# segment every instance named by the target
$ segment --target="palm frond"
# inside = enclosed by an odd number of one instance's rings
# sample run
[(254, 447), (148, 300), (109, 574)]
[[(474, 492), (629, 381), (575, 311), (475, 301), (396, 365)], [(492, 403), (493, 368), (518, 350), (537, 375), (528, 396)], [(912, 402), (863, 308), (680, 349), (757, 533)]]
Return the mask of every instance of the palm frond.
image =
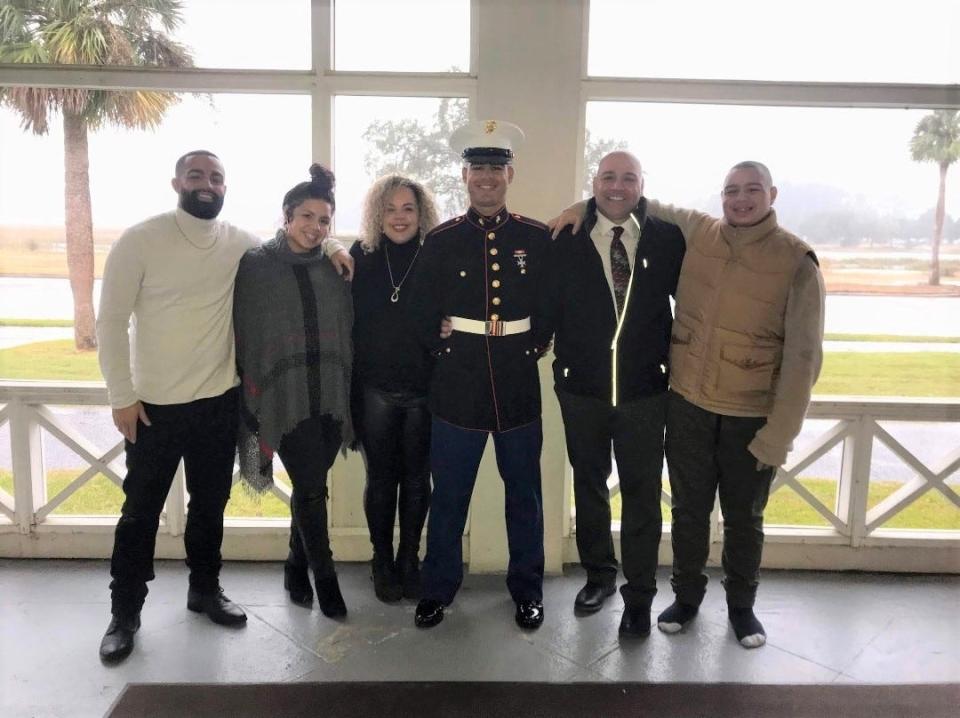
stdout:
[(960, 113), (956, 110), (937, 110), (932, 113), (921, 118), (916, 127), (910, 142), (911, 155), (914, 160), (920, 162), (932, 162), (949, 165), (960, 159)]
[[(176, 67), (191, 67), (193, 63), (191, 50), (167, 34), (182, 23), (182, 0), (3, 0), (0, 9), (0, 62)], [(130, 128), (147, 129), (156, 127), (169, 107), (180, 100), (175, 93), (138, 91), (126, 92), (46, 88), (10, 88), (0, 95), (0, 102), (15, 109), (21, 116), (23, 128), (39, 134), (47, 131), (50, 115), (60, 110), (82, 117), (91, 130), (107, 122)]]

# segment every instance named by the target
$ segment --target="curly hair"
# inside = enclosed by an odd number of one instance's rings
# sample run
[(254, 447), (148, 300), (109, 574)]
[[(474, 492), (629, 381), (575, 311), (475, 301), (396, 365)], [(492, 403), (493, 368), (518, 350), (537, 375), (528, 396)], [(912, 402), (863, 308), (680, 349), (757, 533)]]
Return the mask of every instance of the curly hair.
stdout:
[(291, 221), (295, 209), (308, 199), (320, 199), (330, 204), (331, 210), (335, 210), (335, 201), (334, 194), (335, 178), (333, 172), (321, 165), (314, 163), (309, 169), (311, 180), (297, 184), (285, 194), (282, 204), (283, 213), (286, 221)]
[(365, 253), (370, 254), (378, 249), (382, 234), (383, 219), (388, 202), (396, 190), (405, 187), (409, 188), (414, 194), (418, 210), (419, 238), (421, 242), (425, 235), (439, 223), (438, 214), (433, 196), (423, 185), (412, 179), (396, 174), (390, 174), (377, 179), (369, 189), (364, 200), (358, 238)]

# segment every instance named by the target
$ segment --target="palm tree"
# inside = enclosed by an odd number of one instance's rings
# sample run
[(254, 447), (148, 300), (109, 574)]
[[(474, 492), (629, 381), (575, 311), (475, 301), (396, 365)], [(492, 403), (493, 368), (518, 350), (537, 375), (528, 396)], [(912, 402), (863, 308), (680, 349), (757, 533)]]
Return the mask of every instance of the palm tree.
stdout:
[[(189, 49), (168, 36), (181, 22), (182, 0), (7, 0), (0, 5), (0, 62), (61, 64), (184, 67), (193, 65)], [(93, 237), (89, 182), (88, 133), (107, 123), (131, 129), (156, 129), (167, 109), (180, 99), (169, 92), (119, 91), (25, 87), (0, 87), (0, 103), (12, 107), (21, 117), (23, 130), (46, 135), (52, 115), (61, 112), (64, 134), (65, 196), (67, 262), (74, 303), (74, 336), (77, 350), (96, 349), (93, 297), (94, 266)]]
[(914, 161), (938, 163), (939, 170), (939, 189), (934, 222), (931, 270), (929, 284), (938, 285), (940, 281), (939, 251), (945, 217), (945, 189), (947, 172), (950, 165), (960, 159), (960, 118), (958, 110), (938, 110), (921, 118), (916, 127), (910, 143), (911, 154)]

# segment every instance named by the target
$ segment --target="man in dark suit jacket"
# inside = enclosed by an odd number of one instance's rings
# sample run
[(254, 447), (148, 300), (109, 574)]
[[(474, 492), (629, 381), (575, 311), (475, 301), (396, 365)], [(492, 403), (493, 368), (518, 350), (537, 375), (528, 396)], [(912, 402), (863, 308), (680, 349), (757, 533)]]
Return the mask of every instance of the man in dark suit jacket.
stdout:
[(563, 416), (568, 454), (574, 471), (577, 546), (588, 580), (575, 599), (576, 612), (596, 612), (615, 590), (618, 565), (611, 534), (611, 512), (607, 480), (611, 473), (611, 445), (616, 458), (622, 501), (621, 550), (626, 583), (620, 588), (625, 605), (619, 631), (624, 636), (648, 636), (662, 523), (660, 497), (672, 314), (669, 299), (675, 292), (684, 253), (684, 239), (677, 226), (647, 216), (640, 162), (630, 153), (617, 151), (602, 158), (594, 182), (594, 198), (589, 201), (586, 222), (575, 235), (566, 229), (554, 242), (541, 275), (534, 324), (534, 343), (544, 346), (555, 335), (555, 387)]

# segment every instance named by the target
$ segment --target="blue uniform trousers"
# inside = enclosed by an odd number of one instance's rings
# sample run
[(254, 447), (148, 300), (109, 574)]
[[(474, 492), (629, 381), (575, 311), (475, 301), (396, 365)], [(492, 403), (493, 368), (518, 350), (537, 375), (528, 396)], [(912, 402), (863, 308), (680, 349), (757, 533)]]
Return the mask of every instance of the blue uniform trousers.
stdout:
[(506, 583), (514, 601), (541, 600), (544, 567), (543, 524), (540, 461), (542, 442), (542, 424), (539, 418), (529, 424), (503, 432), (491, 432), (459, 428), (434, 416), (431, 439), (431, 468), (433, 479), (433, 491), (428, 524), (427, 551), (422, 570), (423, 597), (450, 604), (463, 581), (462, 536), (478, 469), (489, 434), (493, 435), (498, 468), (505, 486), (505, 515), (510, 557)]

